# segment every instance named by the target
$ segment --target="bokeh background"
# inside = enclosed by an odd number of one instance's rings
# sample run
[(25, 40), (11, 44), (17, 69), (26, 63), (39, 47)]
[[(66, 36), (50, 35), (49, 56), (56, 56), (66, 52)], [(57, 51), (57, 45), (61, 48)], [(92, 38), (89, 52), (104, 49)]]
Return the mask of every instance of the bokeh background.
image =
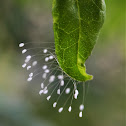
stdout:
[(85, 109), (83, 118), (79, 118), (76, 112), (69, 113), (65, 111), (61, 114), (51, 107), (51, 103), (41, 100), (44, 98), (38, 95), (40, 85), (36, 80), (34, 83), (30, 84), (26, 82), (26, 71), (21, 68), (22, 63), (24, 58), (21, 54), (21, 50), (18, 48), (18, 44), (22, 41), (27, 42), (48, 41), (54, 41), (52, 22), (51, 8), (51, 4), (52, 0), (34, 0), (36, 1), (28, 0), (0, 0), (0, 126), (125, 126), (126, 116), (125, 118), (126, 106), (126, 97), (125, 80), (125, 57), (124, 53), (125, 49), (125, 0), (106, 0), (107, 10), (106, 20), (92, 55), (86, 63), (88, 73), (94, 74), (94, 80), (89, 83), (88, 92), (86, 99)]

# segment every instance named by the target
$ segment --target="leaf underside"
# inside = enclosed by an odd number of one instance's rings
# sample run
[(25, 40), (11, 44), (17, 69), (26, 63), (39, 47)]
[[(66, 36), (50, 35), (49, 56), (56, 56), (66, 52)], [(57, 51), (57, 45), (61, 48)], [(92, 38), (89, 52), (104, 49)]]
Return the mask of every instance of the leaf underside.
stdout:
[(104, 0), (53, 0), (53, 24), (54, 28), (55, 46), (55, 50), (59, 64), (63, 71), (67, 74), (74, 79), (78, 81), (85, 81), (92, 80), (93, 76), (86, 73), (86, 69), (85, 62), (91, 54), (92, 51), (97, 40), (99, 33), (100, 30), (104, 22), (105, 16), (105, 4)]

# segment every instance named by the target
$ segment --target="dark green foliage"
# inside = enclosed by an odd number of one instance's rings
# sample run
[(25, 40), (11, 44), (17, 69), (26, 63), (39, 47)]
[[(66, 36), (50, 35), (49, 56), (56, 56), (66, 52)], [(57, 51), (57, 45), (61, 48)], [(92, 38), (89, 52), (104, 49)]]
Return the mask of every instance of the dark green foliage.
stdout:
[(105, 4), (104, 0), (53, 0), (53, 21), (54, 25), (55, 43), (56, 53), (58, 61), (60, 66), (63, 70), (65, 72), (74, 79), (80, 81), (85, 81), (90, 80), (94, 77), (86, 73), (85, 61), (86, 61), (91, 54), (92, 50), (93, 49), (95, 44), (98, 37), (99, 32), (104, 22), (105, 14)]

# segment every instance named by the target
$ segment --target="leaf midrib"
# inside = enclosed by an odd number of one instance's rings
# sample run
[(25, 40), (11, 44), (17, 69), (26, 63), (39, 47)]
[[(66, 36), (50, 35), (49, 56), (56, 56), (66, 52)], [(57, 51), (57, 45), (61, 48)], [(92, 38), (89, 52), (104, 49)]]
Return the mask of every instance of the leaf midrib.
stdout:
[(79, 19), (79, 36), (78, 40), (77, 53), (77, 64), (78, 66), (78, 61), (79, 49), (79, 44), (80, 38), (81, 28), (81, 24), (80, 11), (79, 4), (78, 0), (76, 0), (77, 2), (78, 13)]

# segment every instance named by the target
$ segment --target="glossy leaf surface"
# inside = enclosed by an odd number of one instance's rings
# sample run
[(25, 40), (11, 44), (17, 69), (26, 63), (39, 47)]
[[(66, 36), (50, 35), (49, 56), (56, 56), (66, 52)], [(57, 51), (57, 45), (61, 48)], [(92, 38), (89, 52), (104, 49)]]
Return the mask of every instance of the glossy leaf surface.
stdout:
[(86, 69), (85, 62), (91, 54), (97, 40), (100, 30), (101, 29), (104, 22), (105, 16), (105, 4), (104, 0), (53, 0), (53, 22), (54, 26), (55, 46), (55, 50), (60, 67), (62, 68), (64, 72), (74, 79), (79, 81), (83, 81), (92, 80), (93, 76), (86, 73)]

